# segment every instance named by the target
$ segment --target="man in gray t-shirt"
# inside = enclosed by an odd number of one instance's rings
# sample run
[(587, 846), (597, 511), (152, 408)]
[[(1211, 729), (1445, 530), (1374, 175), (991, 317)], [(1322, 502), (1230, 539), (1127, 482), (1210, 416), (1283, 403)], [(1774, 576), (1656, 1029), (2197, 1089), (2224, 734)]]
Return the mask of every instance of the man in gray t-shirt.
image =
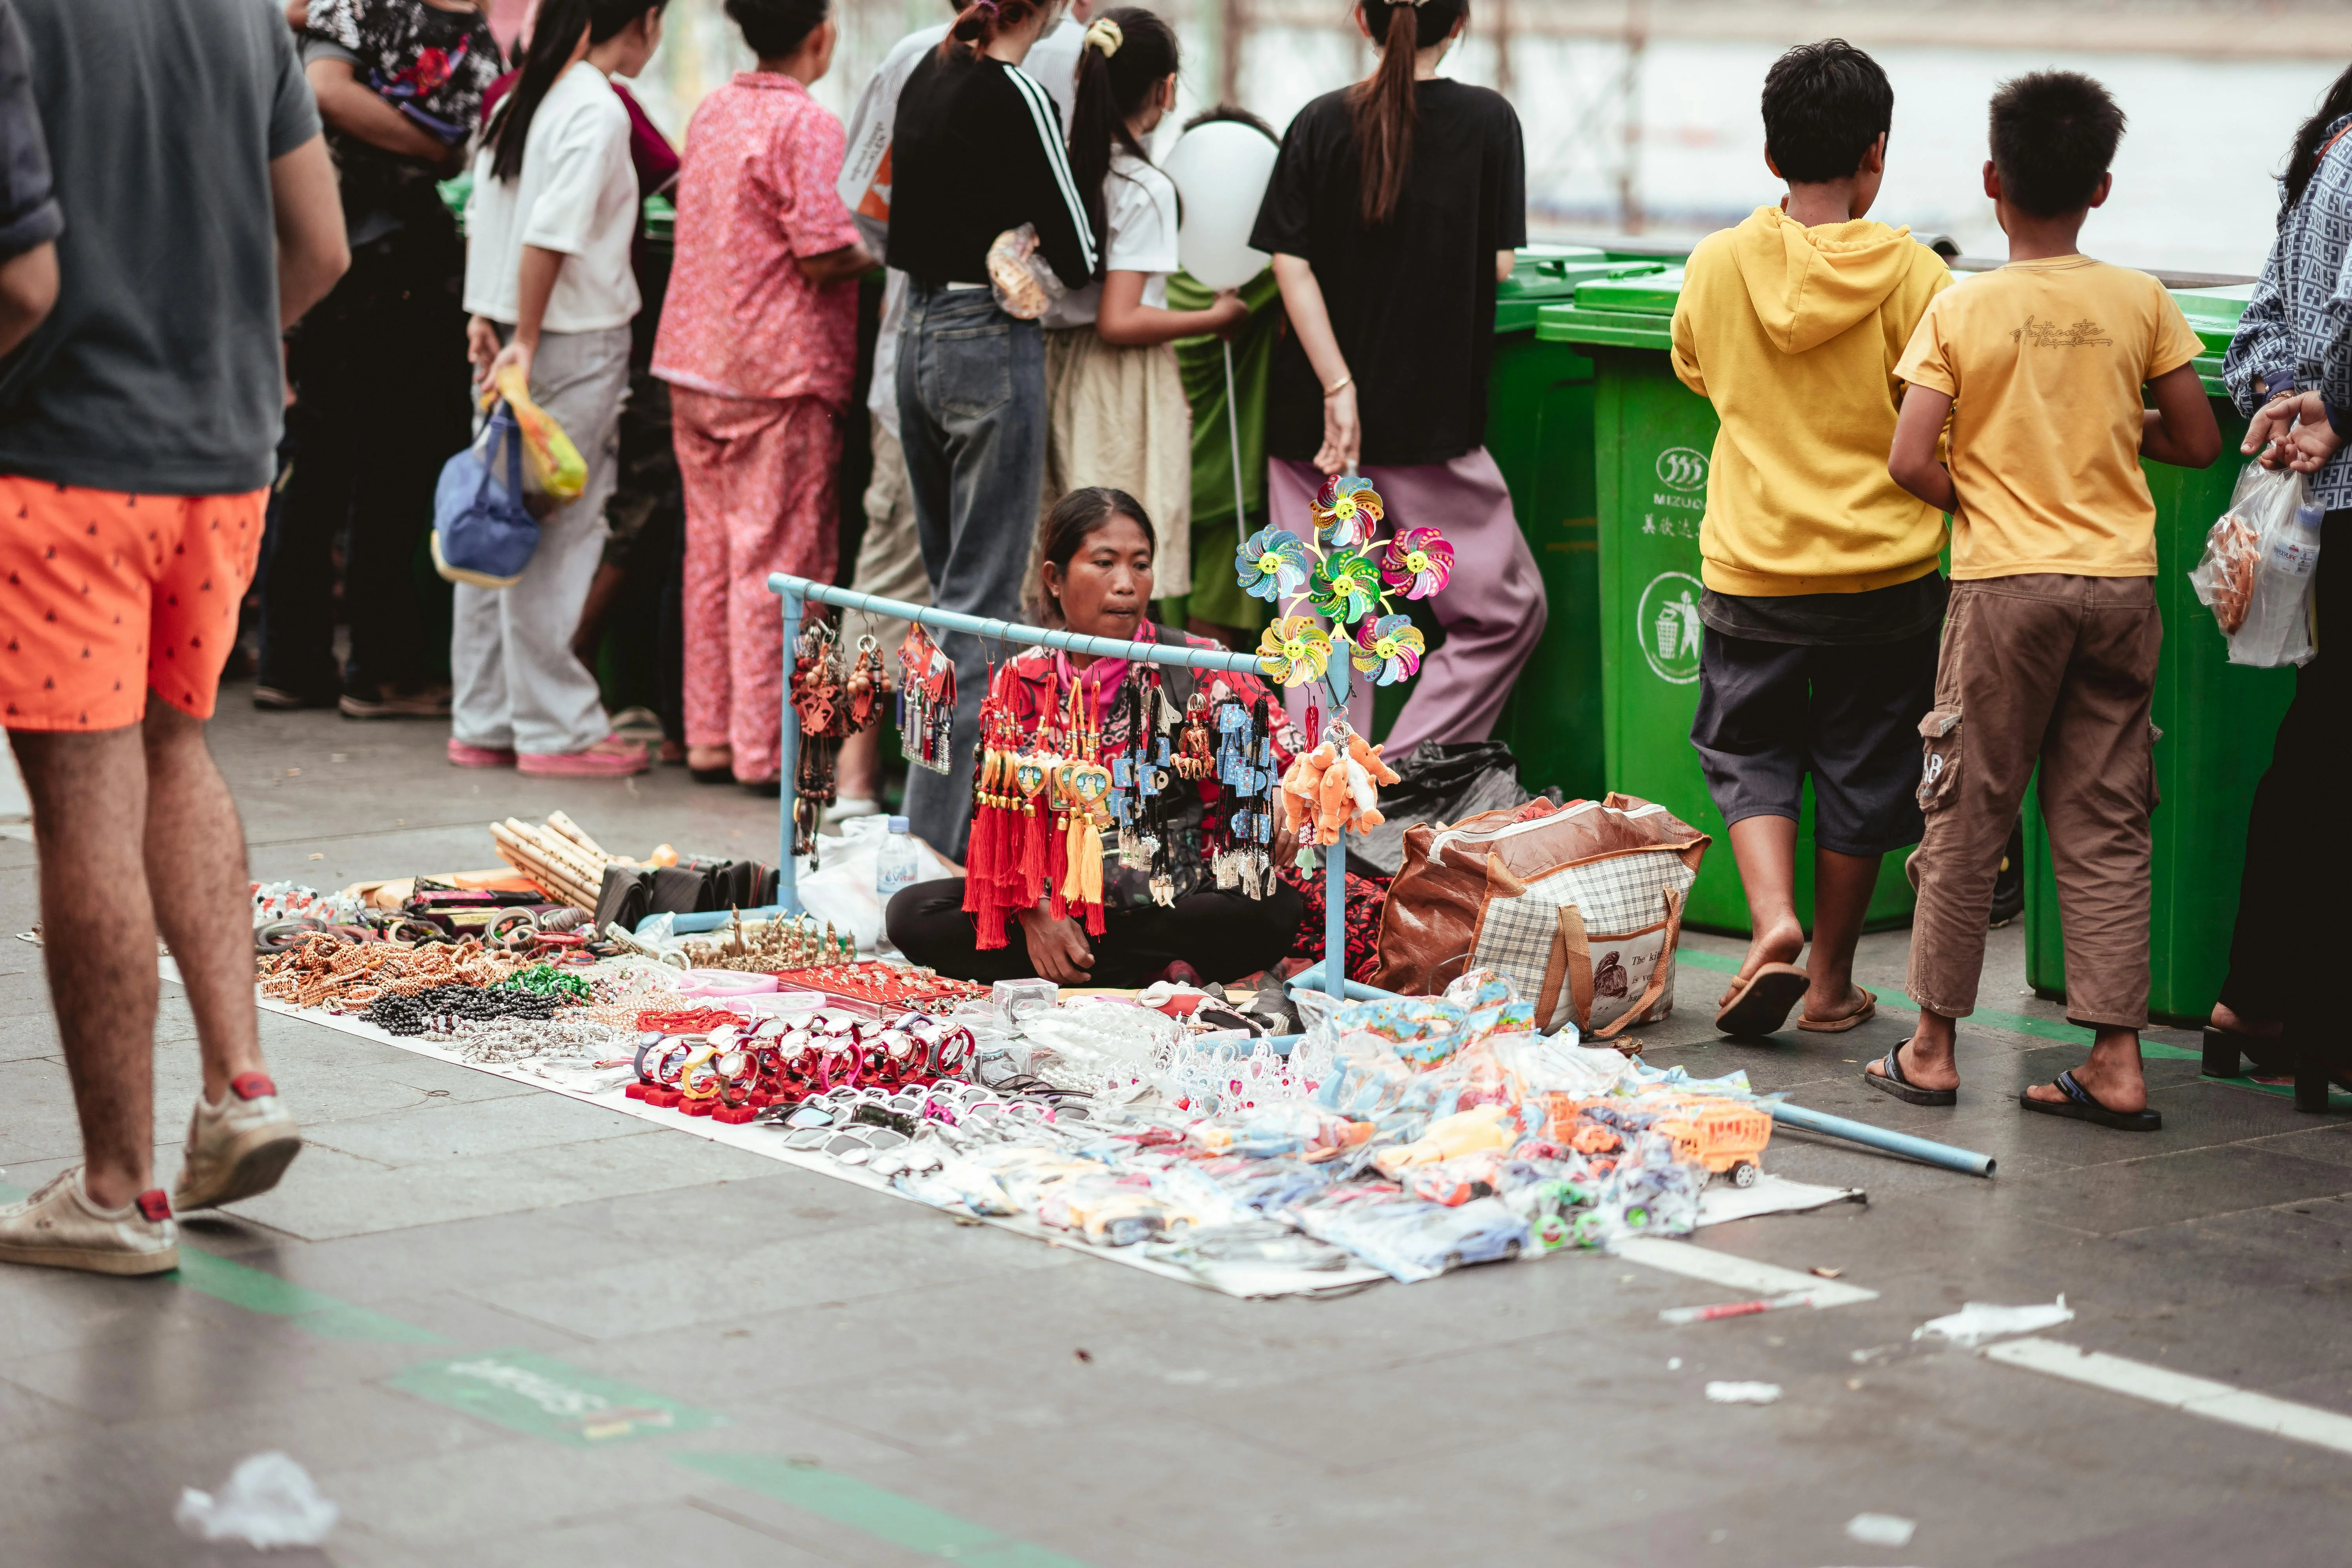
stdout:
[[(257, 548), (283, 399), (278, 334), (340, 277), (348, 260), (331, 164), (279, 9), (256, 0), (14, 0), (53, 188), (58, 286), (55, 306), (0, 371), (0, 708), (34, 803), (45, 957), (87, 1157), (22, 1203), (0, 1208), (0, 1260), (142, 1275), (177, 1267), (173, 1211), (227, 1203), (268, 1189), (301, 1145), (299, 1129), (262, 1070), (253, 994), (246, 855), (236, 808), (205, 744), (205, 729)], [(204, 1081), (173, 1194), (152, 1186), (152, 1052), (158, 928), (178, 964), (198, 1026)], [(16, 32), (0, 26), (0, 197), (29, 166), (6, 64)]]

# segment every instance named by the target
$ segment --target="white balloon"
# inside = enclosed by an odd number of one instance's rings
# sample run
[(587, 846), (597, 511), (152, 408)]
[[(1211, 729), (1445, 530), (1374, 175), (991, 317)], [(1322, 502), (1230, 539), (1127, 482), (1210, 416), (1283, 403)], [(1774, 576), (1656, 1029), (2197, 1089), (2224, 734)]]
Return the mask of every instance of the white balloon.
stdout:
[(1277, 144), (1255, 128), (1235, 121), (1212, 121), (1185, 132), (1161, 165), (1182, 197), (1178, 254), (1184, 269), (1205, 287), (1215, 289), (1238, 288), (1256, 276), (1272, 258), (1248, 243), (1279, 150)]

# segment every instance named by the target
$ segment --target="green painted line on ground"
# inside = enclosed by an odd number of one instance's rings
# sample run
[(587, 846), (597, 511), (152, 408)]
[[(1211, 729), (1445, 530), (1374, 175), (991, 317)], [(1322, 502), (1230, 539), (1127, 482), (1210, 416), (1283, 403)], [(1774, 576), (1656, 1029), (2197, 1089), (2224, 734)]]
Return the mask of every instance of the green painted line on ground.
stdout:
[(1088, 1568), (1079, 1560), (1023, 1542), (898, 1494), (835, 1471), (771, 1454), (690, 1453), (673, 1456), (677, 1462), (725, 1481), (833, 1521), (910, 1552), (996, 1568)]
[[(1969, 1016), (1969, 1020), (1986, 1027), (2085, 1047), (2095, 1042), (2093, 1031), (2064, 1023), (1979, 1007)], [(1698, 950), (1680, 949), (1676, 962), (1688, 962), (1695, 967), (1720, 973), (1738, 973), (1739, 960)], [(2201, 1049), (2142, 1039), (2141, 1050), (2144, 1057), (2170, 1060), (2202, 1060)], [(2293, 1096), (2292, 1085), (2264, 1084), (2242, 1075), (2230, 1078), (2211, 1078), (2208, 1081), (2275, 1096)], [(1914, 1014), (1918, 1010), (1898, 994), (1865, 987), (1886, 1010)], [(2331, 1089), (2330, 1103), (2352, 1106), (2352, 1094)]]
[(287, 1318), (307, 1331), (327, 1340), (369, 1342), (433, 1344), (446, 1342), (441, 1335), (293, 1283), (276, 1275), (183, 1245), (177, 1278), (183, 1285), (236, 1306), (264, 1314)]
[(529, 1436), (580, 1446), (701, 1429), (724, 1424), (719, 1415), (584, 1371), (562, 1361), (523, 1350), (498, 1350), (418, 1363), (388, 1379), (386, 1385)]
[[(388, 1386), (527, 1436), (578, 1447), (706, 1429), (725, 1425), (727, 1418), (577, 1368), (562, 1361), (523, 1350), (501, 1350), (420, 1363), (386, 1380)], [(897, 1493), (795, 1460), (762, 1455), (698, 1454), (676, 1456), (679, 1462), (910, 1551), (992, 1568), (1089, 1568), (1081, 1561), (1030, 1545)], [(326, 1340), (432, 1345), (447, 1342), (436, 1333), (184, 1244), (180, 1267), (171, 1277), (184, 1286), (245, 1310), (282, 1318)], [(28, 1191), (0, 1182), (0, 1203), (30, 1196)]]

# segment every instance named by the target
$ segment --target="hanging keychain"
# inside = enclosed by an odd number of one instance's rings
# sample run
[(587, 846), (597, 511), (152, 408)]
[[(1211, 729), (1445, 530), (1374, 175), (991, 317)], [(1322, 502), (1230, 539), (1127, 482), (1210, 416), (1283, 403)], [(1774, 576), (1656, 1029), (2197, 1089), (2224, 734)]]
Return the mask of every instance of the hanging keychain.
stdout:
[(831, 624), (813, 620), (803, 632), (796, 646), (791, 698), (803, 731), (795, 779), (795, 853), (812, 853), (824, 809), (835, 800), (835, 772), (839, 743), (852, 730), (852, 706), (837, 663), (838, 637)]
[(956, 695), (954, 665), (919, 623), (913, 623), (898, 651), (899, 724), (902, 755), (909, 762), (942, 774), (948, 773)]

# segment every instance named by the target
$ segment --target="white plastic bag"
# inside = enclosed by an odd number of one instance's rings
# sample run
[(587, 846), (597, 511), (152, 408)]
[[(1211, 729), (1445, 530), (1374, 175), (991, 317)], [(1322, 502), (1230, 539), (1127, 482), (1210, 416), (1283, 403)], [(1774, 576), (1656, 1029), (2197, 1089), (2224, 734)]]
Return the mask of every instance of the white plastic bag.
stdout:
[(321, 1496), (305, 1468), (282, 1451), (270, 1451), (247, 1458), (238, 1465), (216, 1497), (192, 1488), (184, 1489), (173, 1516), (184, 1533), (206, 1541), (235, 1539), (264, 1550), (283, 1546), (318, 1546), (324, 1542), (340, 1517), (338, 1506)]
[(2287, 468), (2270, 469), (2254, 461), (2242, 472), (2229, 509), (2209, 531), (2202, 557), (2189, 576), (2200, 602), (2211, 608), (2225, 637), (2231, 663), (2264, 668), (2307, 663), (2315, 652), (2309, 635), (2309, 599), (2318, 555), (2320, 508), (2308, 500), (2305, 478)]
[(1963, 1347), (1972, 1347), (1990, 1339), (2040, 1331), (2072, 1320), (2074, 1315), (2062, 1292), (2053, 1303), (2016, 1306), (1968, 1302), (1960, 1311), (1929, 1321), (1913, 1332), (1914, 1341), (1934, 1335)]
[[(877, 815), (844, 820), (840, 837), (822, 836), (818, 840), (819, 869), (798, 879), (798, 893), (803, 908), (820, 925), (830, 921), (837, 931), (852, 936), (860, 953), (895, 954), (897, 950), (888, 944), (884, 924), (884, 901), (877, 892), (877, 862), (888, 829), (888, 816)], [(918, 882), (952, 876), (952, 868), (919, 839), (914, 841), (919, 863)]]

